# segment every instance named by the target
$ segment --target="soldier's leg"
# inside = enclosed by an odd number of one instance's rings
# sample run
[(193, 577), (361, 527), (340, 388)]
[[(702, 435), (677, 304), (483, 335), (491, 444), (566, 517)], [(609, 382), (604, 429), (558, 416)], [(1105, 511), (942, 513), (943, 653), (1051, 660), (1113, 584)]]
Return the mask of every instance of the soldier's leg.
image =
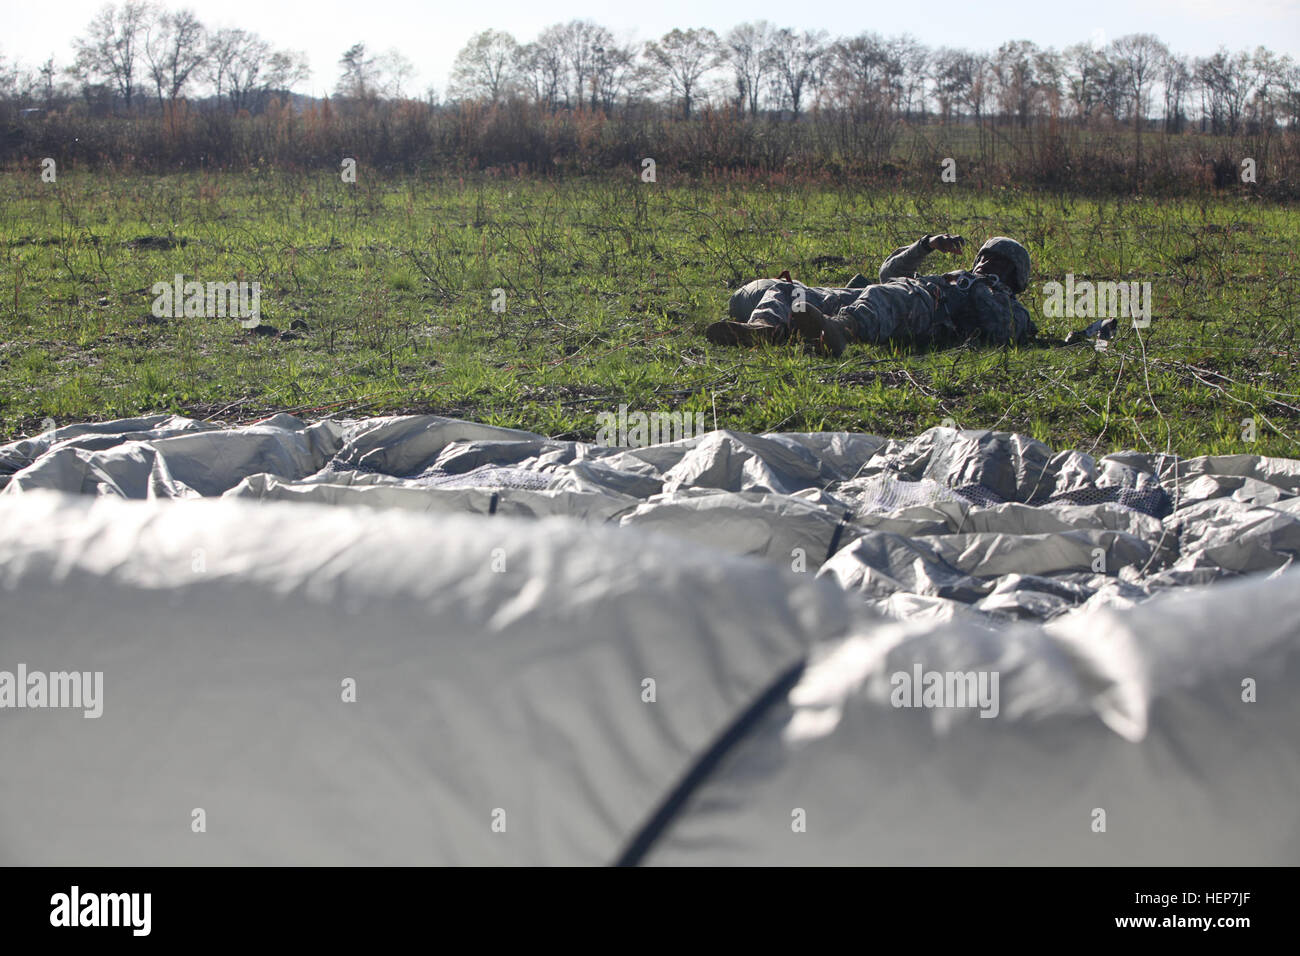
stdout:
[(935, 295), (927, 286), (916, 280), (902, 279), (869, 287), (842, 312), (853, 323), (856, 336), (860, 341), (877, 344), (893, 341), (914, 344), (928, 343), (952, 330), (952, 324)]
[(899, 321), (896, 311), (887, 307), (877, 314), (872, 302), (865, 296), (860, 296), (834, 314), (827, 316), (809, 308), (803, 315), (796, 313), (795, 321), (798, 334), (810, 343), (817, 352), (838, 357), (850, 343), (881, 344), (898, 333)]
[(925, 285), (912, 280), (896, 280), (889, 283), (870, 286), (832, 316), (810, 315), (802, 320), (796, 315), (797, 331), (821, 352), (839, 356), (847, 344), (858, 342), (870, 344), (883, 344), (891, 341), (928, 342), (952, 324), (938, 307), (938, 302)]
[(780, 344), (788, 340), (790, 334), (792, 305), (796, 298), (805, 299), (808, 289), (800, 283), (770, 280), (755, 280), (733, 295), (729, 310), (733, 316), (744, 313), (744, 308), (755, 293), (761, 291), (761, 296), (743, 321), (725, 321), (712, 324), (706, 330), (706, 337), (716, 345), (752, 345), (760, 343)]
[(728, 311), (731, 319), (738, 322), (747, 322), (754, 310), (767, 292), (781, 280), (770, 278), (762, 278), (750, 282), (734, 292), (730, 298)]
[(811, 345), (819, 354), (827, 354), (838, 357), (849, 343), (859, 341), (855, 324), (842, 311), (830, 317), (825, 316), (819, 309), (809, 305), (804, 309), (794, 313), (793, 320), (796, 334)]

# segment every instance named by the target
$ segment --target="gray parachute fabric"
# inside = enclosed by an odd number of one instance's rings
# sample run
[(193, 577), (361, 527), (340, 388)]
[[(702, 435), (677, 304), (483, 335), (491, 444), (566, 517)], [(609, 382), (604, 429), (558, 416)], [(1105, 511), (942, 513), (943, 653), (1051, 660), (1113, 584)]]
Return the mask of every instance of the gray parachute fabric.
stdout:
[[(600, 447), (428, 415), (305, 423), (285, 415), (229, 429), (169, 416), (67, 427), (0, 448), (0, 639), (0, 860), (15, 864), (308, 863), (1295, 863), (1300, 860), (1300, 592), (1291, 563), (1300, 548), (1300, 461), (1241, 456), (1186, 459), (1129, 452), (1097, 458), (1005, 433), (933, 429), (905, 442), (863, 435), (714, 433), (646, 448)], [(102, 674), (101, 712), (4, 703), (4, 674)], [(994, 696), (936, 708), (899, 689), (930, 675), (985, 676)]]

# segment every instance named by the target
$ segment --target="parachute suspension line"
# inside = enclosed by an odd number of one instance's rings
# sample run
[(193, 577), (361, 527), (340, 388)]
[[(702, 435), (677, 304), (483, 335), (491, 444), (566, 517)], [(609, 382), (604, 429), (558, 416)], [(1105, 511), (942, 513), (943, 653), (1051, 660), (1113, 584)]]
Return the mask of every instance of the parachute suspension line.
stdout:
[(755, 728), (771, 709), (782, 702), (803, 674), (807, 660), (801, 659), (785, 671), (752, 702), (695, 762), (649, 819), (632, 838), (615, 862), (615, 866), (637, 866), (642, 862), (658, 840), (671, 826), (697, 789), (702, 786), (727, 754)]
[(853, 516), (852, 511), (846, 511), (843, 517), (835, 529), (823, 562), (829, 559), (837, 550), (844, 531)]

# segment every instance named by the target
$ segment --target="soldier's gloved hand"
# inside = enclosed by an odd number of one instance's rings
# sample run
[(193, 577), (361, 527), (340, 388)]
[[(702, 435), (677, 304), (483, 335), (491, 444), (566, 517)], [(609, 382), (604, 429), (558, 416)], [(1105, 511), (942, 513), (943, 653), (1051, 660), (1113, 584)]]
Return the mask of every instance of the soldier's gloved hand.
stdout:
[(958, 235), (941, 234), (927, 237), (927, 244), (931, 250), (954, 254), (961, 254), (966, 239)]

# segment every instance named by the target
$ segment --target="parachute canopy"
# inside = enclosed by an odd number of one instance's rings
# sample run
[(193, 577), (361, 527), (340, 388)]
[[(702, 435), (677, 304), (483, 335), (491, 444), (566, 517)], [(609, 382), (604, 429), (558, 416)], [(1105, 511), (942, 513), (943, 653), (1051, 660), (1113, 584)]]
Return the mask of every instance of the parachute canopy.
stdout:
[(855, 434), (710, 434), (644, 447), (600, 447), (427, 415), (309, 423), (285, 415), (234, 429), (165, 416), (65, 427), (0, 449), (0, 851), (8, 864), (327, 863), (1030, 863), (1167, 864), (1296, 863), (1300, 740), (1300, 590), (1290, 565), (1300, 545), (1300, 462), (1247, 456), (1185, 459), (1129, 452), (1097, 458), (1004, 433), (933, 429), (905, 442)]

